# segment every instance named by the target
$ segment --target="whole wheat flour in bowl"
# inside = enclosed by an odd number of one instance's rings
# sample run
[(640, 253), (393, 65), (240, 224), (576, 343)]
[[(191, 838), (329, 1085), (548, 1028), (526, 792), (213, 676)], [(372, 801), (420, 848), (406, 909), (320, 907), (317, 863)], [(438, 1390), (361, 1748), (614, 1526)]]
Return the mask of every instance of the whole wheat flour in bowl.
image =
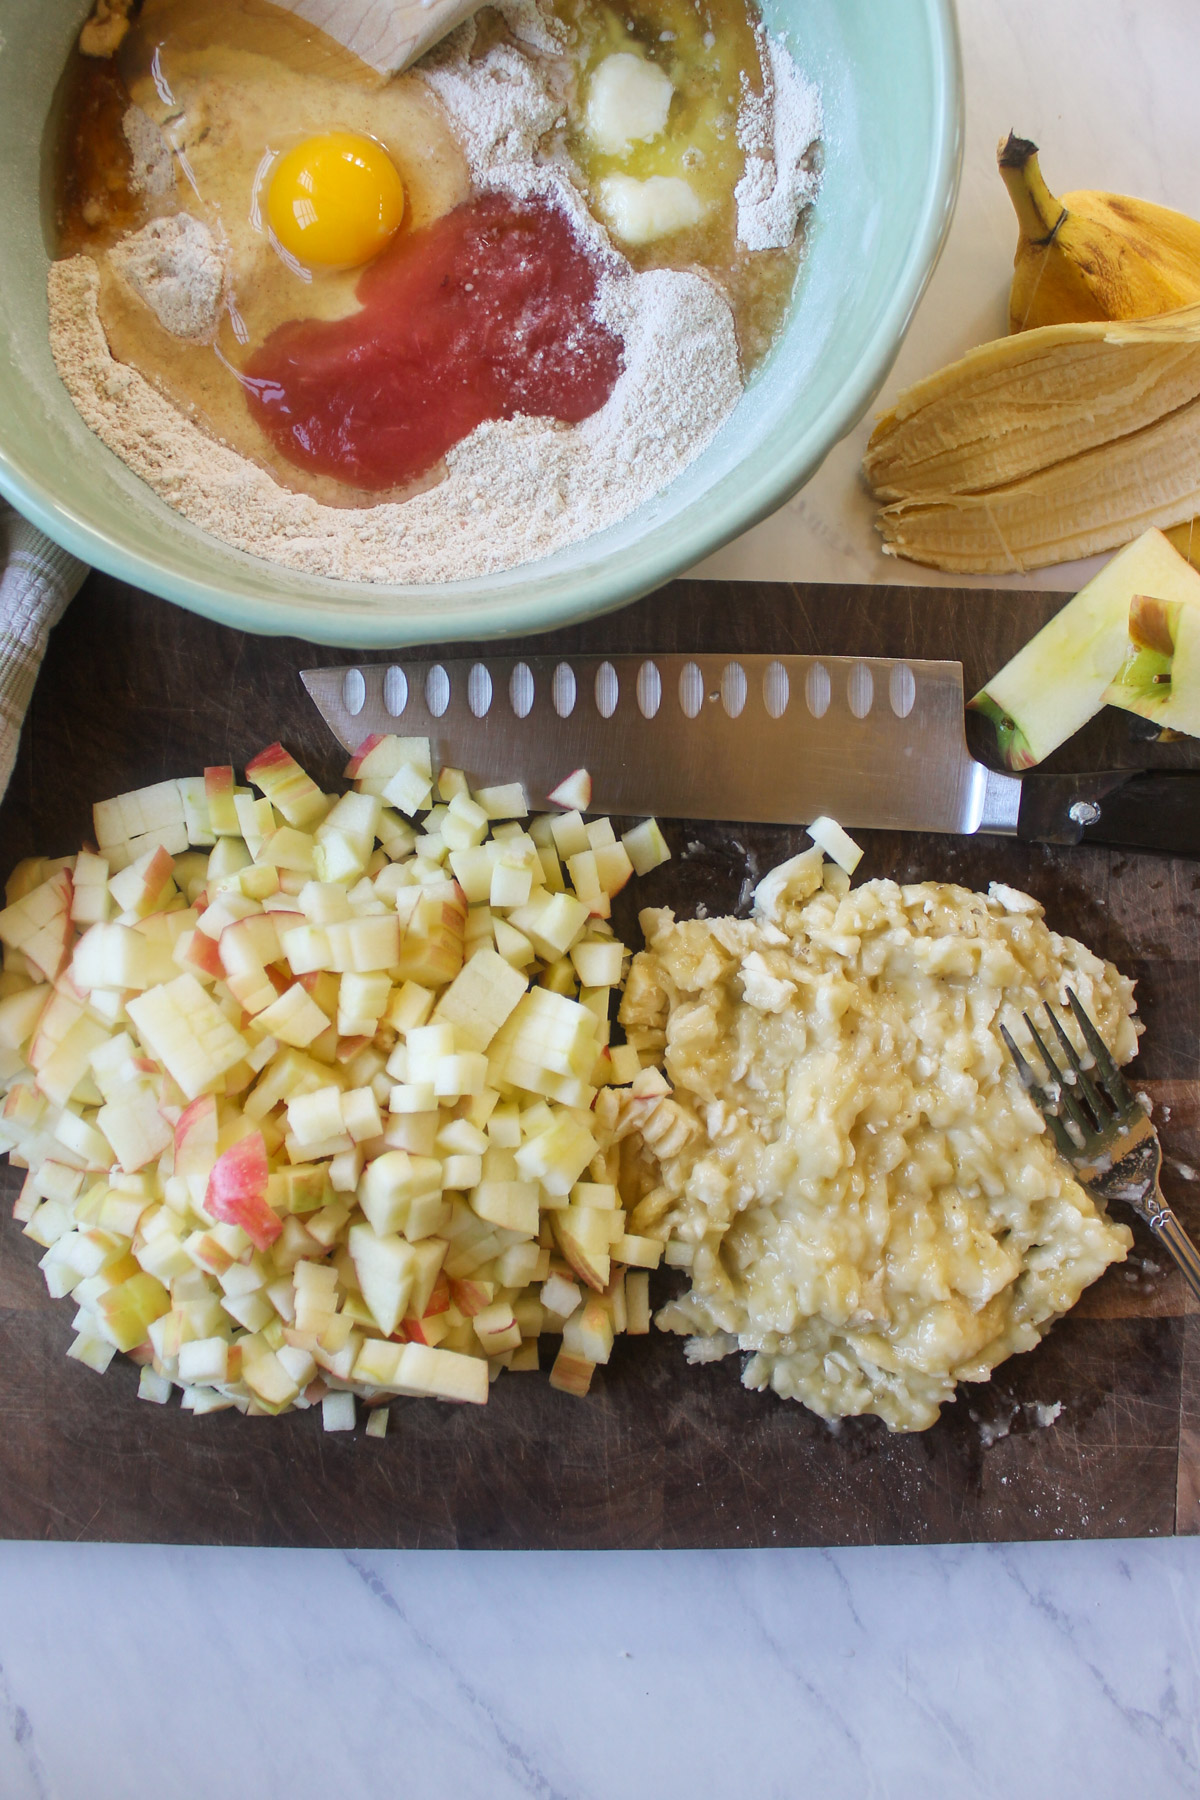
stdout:
[[(287, 104), (304, 127), (333, 122), (327, 77), (289, 66), (264, 78), (261, 52), (218, 59), (208, 85), (188, 80), (204, 62), (193, 49), (155, 65), (154, 81), (124, 65), (128, 102), (120, 121), (131, 204), (123, 217), (102, 216), (63, 235), (67, 254), (49, 269), (50, 339), (59, 373), (85, 423), (170, 506), (226, 544), (306, 574), (377, 583), (438, 583), (469, 579), (533, 562), (616, 523), (666, 487), (711, 443), (740, 400), (747, 371), (763, 356), (786, 310), (802, 245), (802, 218), (817, 189), (818, 97), (785, 48), (753, 19), (738, 26), (757, 66), (740, 69), (736, 107), (727, 116), (679, 91), (646, 46), (593, 41), (586, 4), (571, 16), (541, 0), (520, 0), (465, 26), (409, 74), (364, 95), (343, 83), (332, 102), (400, 165), (415, 230), (484, 195), (561, 217), (594, 278), (589, 327), (620, 345), (615, 377), (601, 403), (578, 418), (516, 412), (479, 421), (413, 482), (373, 495), (315, 465), (291, 467), (247, 409), (244, 351), (302, 300), (322, 323), (354, 315), (356, 268), (310, 279), (264, 225), (269, 178), (288, 137), (278, 122)], [(631, 64), (651, 107), (692, 106), (698, 121), (669, 173), (644, 174), (658, 153), (650, 119), (625, 92), (597, 124), (597, 70), (608, 61), (613, 85)], [(194, 0), (148, 0), (147, 11), (164, 31)], [(405, 130), (419, 138), (424, 164), (405, 164)], [(711, 31), (699, 40), (699, 64), (724, 52)], [(240, 189), (251, 150), (261, 163)]]

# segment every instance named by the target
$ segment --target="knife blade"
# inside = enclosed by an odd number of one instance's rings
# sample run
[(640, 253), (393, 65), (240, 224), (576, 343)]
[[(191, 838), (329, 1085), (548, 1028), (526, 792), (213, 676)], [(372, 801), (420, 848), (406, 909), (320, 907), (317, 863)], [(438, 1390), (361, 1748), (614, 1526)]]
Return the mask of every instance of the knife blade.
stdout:
[[(1019, 777), (991, 770), (971, 756), (966, 743), (963, 671), (959, 662), (893, 658), (732, 654), (510, 657), (381, 663), (304, 671), (301, 679), (337, 739), (353, 752), (372, 734), (429, 737), (434, 767), (461, 766), (474, 784), (521, 779), (535, 809), (575, 767), (590, 771), (594, 812), (802, 825), (825, 813), (848, 827), (957, 834), (994, 833), (1047, 842), (1099, 841), (1200, 856), (1200, 775), (1172, 771)], [(1160, 811), (1169, 822), (1155, 835)]]

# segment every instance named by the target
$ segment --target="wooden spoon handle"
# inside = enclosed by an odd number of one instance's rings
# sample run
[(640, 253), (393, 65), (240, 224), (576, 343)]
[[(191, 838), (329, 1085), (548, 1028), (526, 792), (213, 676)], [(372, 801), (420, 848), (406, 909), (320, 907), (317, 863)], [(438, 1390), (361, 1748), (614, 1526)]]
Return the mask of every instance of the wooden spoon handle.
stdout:
[(477, 11), (484, 0), (279, 0), (286, 10), (319, 28), (378, 72), (387, 76), (402, 71), (462, 22)]

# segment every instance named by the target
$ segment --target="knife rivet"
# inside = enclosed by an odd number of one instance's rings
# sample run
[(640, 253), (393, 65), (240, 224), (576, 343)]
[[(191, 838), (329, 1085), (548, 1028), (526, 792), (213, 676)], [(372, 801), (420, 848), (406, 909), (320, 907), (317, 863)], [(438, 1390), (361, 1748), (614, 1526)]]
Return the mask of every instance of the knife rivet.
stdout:
[(1092, 801), (1080, 800), (1073, 803), (1069, 809), (1068, 816), (1073, 823), (1083, 827), (1094, 825), (1101, 819), (1101, 807)]

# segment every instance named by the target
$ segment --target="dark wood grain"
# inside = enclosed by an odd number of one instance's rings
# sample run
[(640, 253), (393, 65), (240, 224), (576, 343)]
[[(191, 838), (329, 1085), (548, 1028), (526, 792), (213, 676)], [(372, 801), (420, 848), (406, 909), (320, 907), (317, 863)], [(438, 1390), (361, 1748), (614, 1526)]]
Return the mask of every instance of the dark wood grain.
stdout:
[[(687, 1369), (676, 1339), (623, 1340), (585, 1403), (551, 1391), (543, 1377), (502, 1377), (485, 1410), (398, 1401), (386, 1440), (324, 1434), (312, 1414), (273, 1420), (193, 1416), (135, 1400), (136, 1370), (121, 1359), (103, 1380), (65, 1359), (72, 1307), (46, 1298), (33, 1247), (7, 1219), (0, 1221), (0, 1534), (17, 1537), (337, 1546), (610, 1547), (868, 1543), (1160, 1534), (1200, 1530), (1200, 1324), (1152, 1240), (1139, 1228), (1131, 1263), (1111, 1271), (1034, 1353), (1010, 1360), (987, 1386), (965, 1390), (929, 1433), (893, 1438), (875, 1421), (850, 1421), (834, 1432), (799, 1407), (741, 1390), (732, 1363)], [(29, 853), (67, 853), (89, 830), (92, 799), (218, 761), (239, 764), (278, 735), (325, 784), (336, 784), (343, 757), (299, 688), (299, 668), (356, 658), (288, 640), (245, 638), (94, 575), (53, 637), (0, 821), (0, 866)], [(1146, 1031), (1136, 1077), (1161, 1107), (1170, 1194), (1194, 1231), (1200, 1224), (1200, 1017), (1199, 864), (1106, 851), (869, 834), (862, 874), (1014, 883), (1042, 899), (1052, 920), (1136, 974)], [(761, 651), (959, 656), (970, 692), (1061, 604), (1061, 596), (680, 582), (615, 616), (539, 641), (538, 650)], [(637, 904), (732, 908), (746, 879), (800, 846), (799, 833), (734, 824), (670, 828), (676, 859), (628, 894), (623, 929), (632, 937)], [(1200, 766), (1195, 747), (1136, 745), (1120, 717), (1106, 714), (1055, 759), (1059, 767)], [(1038, 1408), (1058, 1402), (1061, 1416), (1043, 1429)]]

